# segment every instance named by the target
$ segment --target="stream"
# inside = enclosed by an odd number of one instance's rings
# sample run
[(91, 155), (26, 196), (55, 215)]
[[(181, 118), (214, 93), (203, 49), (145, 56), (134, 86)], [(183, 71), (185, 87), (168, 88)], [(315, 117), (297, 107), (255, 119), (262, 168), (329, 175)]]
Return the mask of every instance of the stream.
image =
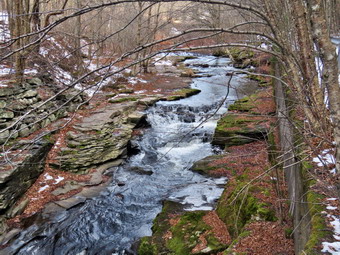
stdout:
[(227, 179), (223, 178), (216, 179), (203, 176), (189, 170), (193, 163), (217, 151), (210, 143), (217, 121), (223, 113), (227, 111), (227, 105), (243, 95), (236, 89), (244, 79), (242, 75), (234, 75), (229, 90), (227, 86), (230, 77), (226, 74), (236, 70), (230, 64), (229, 59), (209, 56), (200, 56), (194, 59), (185, 60), (185, 64), (197, 70), (201, 78), (194, 78), (191, 87), (201, 89), (201, 94), (177, 101), (168, 102), (162, 101), (146, 110), (147, 120), (152, 126), (146, 130), (144, 135), (132, 142), (140, 151), (137, 155), (131, 156), (126, 163), (113, 172), (113, 182), (98, 196), (88, 200), (83, 204), (62, 213), (48, 222), (41, 225), (33, 225), (23, 231), (10, 247), (6, 249), (7, 254), (44, 255), (58, 255), (131, 254), (135, 254), (131, 247), (141, 237), (151, 235), (152, 221), (162, 209), (162, 201), (167, 200), (183, 203), (185, 210), (212, 210), (222, 191)]

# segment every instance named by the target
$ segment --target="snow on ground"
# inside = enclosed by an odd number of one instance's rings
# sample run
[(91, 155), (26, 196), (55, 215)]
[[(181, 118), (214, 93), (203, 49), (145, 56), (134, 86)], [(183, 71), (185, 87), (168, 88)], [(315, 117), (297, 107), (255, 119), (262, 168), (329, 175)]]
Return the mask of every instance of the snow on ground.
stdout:
[(139, 82), (143, 83), (147, 83), (147, 81), (137, 77), (129, 77), (128, 80), (129, 83), (133, 84), (137, 84)]
[[(316, 157), (313, 158), (313, 162), (317, 163), (317, 166), (322, 167), (322, 166), (326, 166), (332, 164), (332, 165), (336, 163), (334, 155), (334, 150), (332, 149), (327, 149), (323, 151), (322, 150), (321, 154)], [(332, 175), (333, 174), (337, 173), (336, 172), (335, 168), (331, 170)]]
[[(336, 241), (334, 242), (324, 242), (322, 243), (323, 247), (322, 252), (327, 252), (333, 255), (340, 255), (340, 215), (332, 215), (334, 214), (334, 210), (338, 209), (337, 207), (330, 205), (328, 205), (326, 209), (327, 209), (327, 216), (330, 220), (330, 223), (333, 228), (333, 236)], [(337, 198), (329, 198), (327, 199), (329, 202), (337, 200)]]
[(49, 185), (46, 185), (42, 187), (38, 190), (38, 193), (40, 193), (49, 188)]
[(142, 90), (138, 91), (135, 91), (135, 94), (142, 94), (147, 92), (147, 90)]
[(45, 180), (51, 180), (54, 178), (52, 176), (47, 173), (45, 175), (44, 173)]
[(54, 184), (58, 184), (59, 183), (63, 180), (64, 180), (64, 177), (58, 176), (57, 179), (56, 178)]
[[(9, 68), (9, 67), (4, 65), (0, 65), (0, 76), (6, 76), (4, 75), (14, 74), (15, 72), (14, 68)], [(25, 69), (25, 74), (36, 74), (39, 72), (35, 69)], [(4, 87), (5, 87), (5, 85), (1, 86)]]

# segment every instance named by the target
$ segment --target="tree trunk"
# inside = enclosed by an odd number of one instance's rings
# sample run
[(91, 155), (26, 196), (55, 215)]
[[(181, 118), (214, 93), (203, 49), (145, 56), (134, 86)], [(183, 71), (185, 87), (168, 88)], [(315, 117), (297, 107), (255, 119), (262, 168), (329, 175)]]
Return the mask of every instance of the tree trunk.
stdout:
[[(23, 2), (20, 0), (15, 0), (13, 3), (13, 12), (14, 16), (13, 20), (14, 24), (12, 26), (12, 34), (13, 38), (16, 38), (15, 41), (14, 46), (14, 50), (17, 50), (21, 48), (24, 44), (24, 39), (22, 38), (17, 38), (19, 37), (24, 34), (25, 28), (24, 20), (22, 16), (20, 16), (24, 13), (24, 9)], [(20, 51), (16, 53), (14, 57), (15, 65), (15, 78), (18, 83), (22, 83), (25, 67), (25, 58), (23, 50), (20, 50)]]
[(322, 0), (310, 0), (310, 7), (312, 15), (312, 20), (313, 36), (317, 45), (321, 52), (320, 57), (323, 64), (322, 82), (325, 86), (327, 88), (329, 100), (330, 114), (332, 122), (334, 139), (336, 144), (336, 167), (338, 174), (340, 171), (340, 90), (338, 78), (339, 73), (337, 60), (336, 49), (335, 45), (331, 42), (329, 32), (327, 28), (327, 24), (325, 15), (325, 11), (322, 4)]
[(315, 132), (321, 128), (326, 134), (329, 127), (329, 123), (326, 117), (327, 115), (327, 111), (324, 105), (324, 91), (320, 87), (318, 79), (317, 70), (315, 63), (314, 48), (311, 33), (310, 20), (310, 16), (306, 8), (304, 3), (300, 0), (296, 0), (294, 1), (290, 1), (292, 14), (295, 19), (295, 23), (298, 45), (298, 55), (294, 55), (299, 61), (302, 78), (300, 82), (304, 83), (303, 84), (303, 93), (307, 100), (307, 104), (311, 109), (313, 114), (318, 121), (311, 123), (314, 127)]

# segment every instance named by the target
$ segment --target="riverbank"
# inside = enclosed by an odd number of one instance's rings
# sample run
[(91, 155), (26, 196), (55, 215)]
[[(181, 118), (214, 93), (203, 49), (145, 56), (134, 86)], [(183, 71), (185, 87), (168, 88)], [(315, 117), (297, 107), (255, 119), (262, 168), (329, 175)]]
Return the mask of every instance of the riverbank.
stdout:
[(154, 223), (152, 236), (142, 239), (139, 249), (138, 254), (232, 254), (236, 253), (255, 254), (273, 254), (273, 252), (288, 254), (294, 254), (293, 240), (290, 234), (293, 228), (292, 221), (288, 213), (289, 207), (285, 202), (287, 198), (287, 187), (285, 183), (283, 170), (276, 167), (277, 131), (274, 124), (276, 120), (275, 113), (275, 103), (273, 97), (273, 89), (268, 87), (250, 96), (237, 101), (229, 107), (229, 111), (218, 123), (213, 140), (214, 143), (224, 147), (224, 153), (207, 157), (195, 163), (191, 170), (212, 177), (228, 177), (229, 180), (215, 210), (211, 211), (205, 211), (187, 212), (178, 204), (166, 201), (163, 206), (163, 211), (157, 217)]

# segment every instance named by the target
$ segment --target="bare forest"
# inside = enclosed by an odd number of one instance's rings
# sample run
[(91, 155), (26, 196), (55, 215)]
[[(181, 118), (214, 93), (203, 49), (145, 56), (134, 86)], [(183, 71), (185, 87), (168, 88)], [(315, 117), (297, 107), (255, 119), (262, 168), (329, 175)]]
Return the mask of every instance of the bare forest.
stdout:
[[(141, 136), (148, 125), (141, 126), (145, 111), (158, 101), (170, 101), (200, 93), (189, 87), (191, 80), (205, 78), (195, 68), (207, 68), (209, 64), (193, 64), (194, 68), (185, 62), (198, 56), (212, 56), (230, 61), (237, 70), (229, 71), (223, 76), (228, 78), (223, 84), (229, 92), (233, 80), (240, 75), (257, 84), (258, 89), (254, 97), (250, 92), (230, 106), (228, 111), (236, 118), (230, 127), (225, 124), (230, 115), (223, 115), (217, 123), (212, 143), (222, 147), (222, 154), (202, 168), (200, 164), (194, 162), (193, 168), (215, 169), (208, 176), (224, 176), (229, 179), (216, 207), (196, 222), (186, 224), (184, 219), (190, 219), (186, 212), (180, 212), (163, 202), (163, 210), (153, 222), (152, 236), (141, 240), (133, 254), (338, 254), (340, 250), (339, 238), (340, 150), (340, 0), (195, 0), (191, 1), (173, 0), (1, 0), (0, 6), (0, 246), (6, 254), (30, 254), (28, 250), (8, 250), (21, 231), (33, 223), (34, 215), (48, 211), (48, 204), (54, 203), (69, 211), (72, 206), (61, 206), (62, 201), (73, 198), (89, 187), (108, 185), (116, 180), (104, 172), (110, 167), (118, 167), (134, 148), (131, 139)], [(69, 249), (65, 254), (127, 254), (96, 252), (87, 247), (87, 252)], [(256, 212), (248, 213), (253, 188), (261, 191), (254, 195)], [(186, 240), (191, 231), (204, 233), (195, 237), (195, 244), (173, 240)], [(211, 231), (190, 229), (191, 225), (208, 224)], [(231, 133), (245, 136), (241, 143), (232, 143)], [(152, 171), (134, 165), (134, 170), (142, 171), (144, 176), (154, 176)], [(262, 216), (272, 204), (276, 217)], [(189, 131), (194, 134), (211, 116)], [(234, 131), (245, 124), (248, 134)], [(182, 236), (175, 231), (178, 227), (188, 232)], [(216, 242), (208, 238), (211, 232), (215, 233)], [(188, 134), (184, 133), (175, 146), (182, 142)], [(43, 249), (31, 254), (48, 254)], [(52, 254), (61, 254), (55, 247)], [(157, 160), (171, 153), (171, 149)]]

